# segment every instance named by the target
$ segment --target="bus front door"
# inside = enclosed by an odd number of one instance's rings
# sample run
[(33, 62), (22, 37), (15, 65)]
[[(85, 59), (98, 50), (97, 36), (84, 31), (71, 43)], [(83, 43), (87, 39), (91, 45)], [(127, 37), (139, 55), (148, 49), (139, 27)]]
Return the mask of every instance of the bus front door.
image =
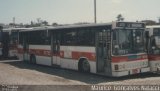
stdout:
[(60, 66), (60, 43), (58, 34), (52, 34), (51, 41), (52, 57), (51, 60), (53, 61), (51, 62), (53, 66), (54, 65)]
[(97, 58), (97, 64), (96, 62), (97, 68), (97, 73), (104, 73), (105, 72), (105, 68), (107, 60), (107, 51), (106, 42), (107, 44), (106, 39), (107, 39), (105, 35), (106, 35), (106, 32), (102, 31), (104, 32), (97, 32), (96, 35), (96, 52), (97, 56), (96, 54)]

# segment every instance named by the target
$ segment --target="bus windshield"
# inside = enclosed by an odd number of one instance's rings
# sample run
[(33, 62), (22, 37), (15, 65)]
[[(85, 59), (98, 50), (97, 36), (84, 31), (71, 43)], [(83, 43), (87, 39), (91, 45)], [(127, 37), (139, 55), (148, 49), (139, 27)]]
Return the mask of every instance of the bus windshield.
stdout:
[(112, 46), (113, 50), (113, 55), (123, 55), (127, 54), (140, 53), (144, 52), (144, 45), (143, 34), (143, 30), (137, 29), (116, 29), (118, 30), (114, 30), (113, 33), (113, 48)]

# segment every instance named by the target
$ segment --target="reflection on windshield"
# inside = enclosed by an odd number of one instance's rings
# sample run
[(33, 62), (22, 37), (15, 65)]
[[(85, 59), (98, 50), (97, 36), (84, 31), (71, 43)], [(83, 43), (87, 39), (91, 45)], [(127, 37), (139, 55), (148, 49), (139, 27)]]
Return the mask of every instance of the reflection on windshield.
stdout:
[(144, 52), (144, 48), (143, 44), (144, 46), (143, 35), (143, 31), (141, 30), (115, 30), (113, 33), (113, 54), (116, 55), (120, 55), (129, 54), (133, 53)]

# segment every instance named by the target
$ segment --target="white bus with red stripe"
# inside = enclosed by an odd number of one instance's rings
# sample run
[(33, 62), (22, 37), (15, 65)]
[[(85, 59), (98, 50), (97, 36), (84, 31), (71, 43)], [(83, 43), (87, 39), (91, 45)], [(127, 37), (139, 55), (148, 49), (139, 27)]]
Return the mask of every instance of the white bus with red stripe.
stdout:
[(17, 51), (18, 43), (18, 35), (20, 30), (28, 29), (26, 28), (4, 28), (6, 29), (2, 29), (1, 34), (1, 44), (0, 42), (1, 46), (0, 44), (1, 48), (0, 53), (1, 59), (17, 59), (18, 57), (18, 49)]
[(153, 25), (151, 26), (146, 26), (146, 41), (147, 39), (146, 43), (147, 41), (146, 45), (147, 43), (148, 55), (149, 63), (151, 70), (151, 72), (156, 72), (160, 71), (160, 25)]
[(101, 24), (92, 24), (76, 25), (72, 25), (52, 27), (47, 27), (35, 28), (25, 31), (19, 31), (19, 43), (18, 47), (19, 59), (32, 63), (51, 66), (58, 66), (64, 68), (76, 70), (109, 76), (117, 77), (147, 72), (150, 71), (148, 64), (147, 54), (145, 53), (143, 33), (144, 33), (145, 27), (144, 23), (132, 22), (111, 22), (113, 23)]

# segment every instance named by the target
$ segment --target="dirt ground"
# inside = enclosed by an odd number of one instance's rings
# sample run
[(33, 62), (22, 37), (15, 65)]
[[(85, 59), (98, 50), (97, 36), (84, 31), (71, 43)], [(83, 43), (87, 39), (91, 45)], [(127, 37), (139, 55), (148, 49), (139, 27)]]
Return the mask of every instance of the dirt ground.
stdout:
[[(160, 75), (158, 74), (148, 73), (123, 77), (118, 78), (101, 76), (93, 74), (87, 73), (82, 73), (77, 71), (62, 69), (58, 68), (50, 67), (39, 65), (30, 64), (22, 61), (18, 61), (16, 60), (14, 61), (0, 61), (0, 84), (15, 85), (61, 85), (65, 88), (63, 88), (65, 91), (66, 86), (67, 85), (90, 85), (160, 85)], [(81, 90), (81, 87), (75, 87), (75, 89), (80, 88)], [(83, 89), (82, 91), (84, 91)]]

